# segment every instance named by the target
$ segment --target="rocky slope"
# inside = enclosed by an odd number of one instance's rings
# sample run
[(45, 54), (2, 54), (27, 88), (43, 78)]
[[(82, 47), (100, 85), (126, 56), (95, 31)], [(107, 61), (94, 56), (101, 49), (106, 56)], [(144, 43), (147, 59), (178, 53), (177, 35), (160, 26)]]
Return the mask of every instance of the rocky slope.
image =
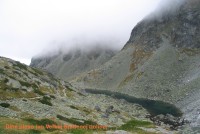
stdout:
[(133, 96), (141, 98), (147, 98), (155, 100), (163, 100), (175, 104), (183, 110), (186, 118), (191, 121), (192, 128), (194, 129), (190, 131), (199, 131), (200, 125), (200, 117), (199, 113), (200, 105), (200, 101), (199, 97), (200, 91), (200, 47), (200, 1), (196, 0), (186, 0), (175, 10), (171, 11), (170, 8), (162, 11), (162, 14), (155, 12), (143, 19), (132, 31), (130, 38), (122, 50), (114, 56), (111, 60), (100, 67), (76, 77), (72, 82), (78, 87), (83, 88), (106, 89), (126, 93)]
[[(100, 133), (114, 133), (113, 130), (119, 129), (121, 133), (158, 133), (164, 133), (175, 132), (167, 130), (168, 125), (160, 127), (161, 126), (155, 126), (146, 116), (150, 114), (144, 108), (137, 104), (130, 103), (124, 100), (120, 100), (115, 98), (104, 95), (87, 93), (80, 89), (74, 87), (69, 83), (59, 79), (48, 73), (35, 68), (29, 67), (25, 65), (7, 58), (0, 57), (0, 129), (0, 133), (4, 133), (11, 134), (16, 133), (20, 134), (27, 133), (60, 133), (58, 134), (72, 133), (76, 134), (83, 133), (91, 133), (95, 132)], [(107, 130), (86, 130), (82, 129), (72, 130), (68, 130), (63, 128), (59, 128), (59, 126), (68, 125), (103, 125), (110, 128)], [(57, 124), (57, 127), (53, 129), (47, 129), (46, 124), (54, 125), (54, 128)], [(31, 124), (34, 128), (28, 128)], [(40, 128), (37, 128), (36, 125), (40, 125)]]
[(72, 79), (73, 77), (78, 75), (86, 71), (88, 71), (98, 67), (103, 64), (109, 60), (115, 55), (116, 51), (111, 49), (100, 47), (102, 46), (95, 46), (90, 48), (88, 49), (90, 50), (75, 49), (68, 52), (64, 52), (64, 53), (61, 52), (53, 56), (40, 56), (32, 59), (30, 66), (34, 67), (41, 68), (50, 72), (58, 77), (63, 79), (66, 80)]

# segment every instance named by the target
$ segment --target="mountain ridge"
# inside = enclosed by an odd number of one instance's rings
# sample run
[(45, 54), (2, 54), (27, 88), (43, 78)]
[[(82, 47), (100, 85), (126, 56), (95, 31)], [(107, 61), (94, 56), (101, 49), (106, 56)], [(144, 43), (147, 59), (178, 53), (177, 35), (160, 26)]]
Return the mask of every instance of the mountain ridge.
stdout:
[(99, 46), (95, 46), (91, 48), (89, 49), (91, 50), (84, 51), (86, 50), (76, 49), (72, 50), (68, 52), (59, 53), (53, 56), (49, 56), (32, 58), (30, 66), (35, 67), (41, 68), (46, 70), (50, 72), (58, 77), (63, 78), (61, 79), (67, 80), (71, 79), (77, 75), (78, 75), (84, 72), (94, 69), (108, 61), (108, 60), (114, 56), (117, 51), (117, 50), (106, 48)]

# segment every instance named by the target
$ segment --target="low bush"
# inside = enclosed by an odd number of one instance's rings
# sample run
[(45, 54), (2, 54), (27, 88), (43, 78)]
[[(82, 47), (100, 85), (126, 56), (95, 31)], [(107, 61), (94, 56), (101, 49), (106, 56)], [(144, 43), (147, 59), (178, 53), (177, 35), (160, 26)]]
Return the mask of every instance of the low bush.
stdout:
[(42, 104), (46, 104), (47, 105), (52, 106), (52, 104), (50, 100), (52, 99), (46, 96), (45, 96), (40, 100), (38, 101), (42, 103)]
[(34, 93), (36, 93), (42, 96), (46, 95), (41, 91), (38, 89), (34, 89)]
[(11, 107), (10, 106), (10, 104), (8, 103), (0, 103), (0, 107), (1, 106), (5, 108)]
[(31, 87), (33, 85), (29, 83), (28, 82), (20, 81), (19, 81), (21, 85), (27, 87)]
[(6, 77), (4, 80), (4, 83), (10, 82), (9, 81)]

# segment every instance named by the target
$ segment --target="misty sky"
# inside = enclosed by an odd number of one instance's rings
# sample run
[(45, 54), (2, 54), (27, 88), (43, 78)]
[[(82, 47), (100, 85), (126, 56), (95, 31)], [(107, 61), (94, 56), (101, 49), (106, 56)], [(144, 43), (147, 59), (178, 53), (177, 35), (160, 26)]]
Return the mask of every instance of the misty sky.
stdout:
[(131, 31), (136, 24), (143, 18), (155, 9), (161, 0), (0, 0), (0, 56), (8, 57), (20, 61), (24, 63), (29, 64), (32, 57), (40, 53), (44, 53), (59, 48), (56, 46), (64, 45), (66, 49), (76, 46), (87, 47), (86, 44), (93, 44), (93, 42), (106, 42), (114, 47), (114, 48), (121, 49), (129, 38)]

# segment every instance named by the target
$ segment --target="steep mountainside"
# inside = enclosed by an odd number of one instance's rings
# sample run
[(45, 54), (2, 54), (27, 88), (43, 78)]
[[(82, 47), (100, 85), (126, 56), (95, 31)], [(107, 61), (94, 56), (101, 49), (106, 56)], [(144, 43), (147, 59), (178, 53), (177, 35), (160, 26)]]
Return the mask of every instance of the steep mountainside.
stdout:
[(87, 88), (97, 88), (119, 91), (137, 97), (147, 98), (157, 100), (163, 100), (177, 105), (187, 114), (186, 117), (192, 122), (191, 124), (195, 127), (200, 127), (200, 121), (199, 108), (200, 100), (198, 96), (200, 95), (200, 32), (200, 1), (196, 0), (185, 0), (182, 5), (172, 12), (165, 10), (160, 14), (156, 12), (148, 16), (139, 23), (137, 25), (132, 31), (130, 38), (122, 50), (118, 53), (108, 62), (101, 67), (76, 77), (72, 82), (78, 87)]
[(78, 49), (70, 51), (71, 52), (65, 53), (60, 53), (54, 56), (50, 56), (33, 58), (30, 66), (35, 67), (41, 68), (46, 70), (50, 72), (58, 77), (63, 79), (66, 80), (72, 79), (73, 77), (82, 73), (83, 72), (91, 70), (98, 67), (106, 62), (111, 59), (111, 57), (115, 55), (116, 51), (117, 50), (108, 49), (101, 47), (95, 46), (97, 47), (89, 48), (91, 50), (84, 51), (86, 50), (78, 50)]
[[(199, 6), (200, 2), (195, 0), (187, 1), (178, 9), (172, 13), (165, 13), (160, 16), (154, 15), (147, 17), (136, 26), (132, 31), (131, 36), (129, 40), (122, 50), (108, 62), (100, 68), (91, 71), (81, 77), (77, 77), (77, 81), (81, 81), (85, 86), (92, 87), (92, 86), (110, 88), (122, 90), (125, 92), (125, 89), (129, 89), (133, 95), (136, 94), (140, 96), (144, 96), (154, 99), (158, 98), (156, 92), (148, 94), (144, 94), (144, 92), (149, 91), (164, 89), (169, 93), (167, 89), (177, 85), (177, 83), (180, 84), (187, 83), (198, 78), (198, 73), (192, 73), (191, 68), (194, 71), (198, 69), (199, 59), (198, 61), (200, 42), (200, 31), (199, 27), (200, 23), (200, 13)], [(189, 74), (194, 75), (189, 78)], [(132, 92), (134, 90), (139, 90), (136, 92)], [(163, 97), (159, 95), (161, 98)]]

